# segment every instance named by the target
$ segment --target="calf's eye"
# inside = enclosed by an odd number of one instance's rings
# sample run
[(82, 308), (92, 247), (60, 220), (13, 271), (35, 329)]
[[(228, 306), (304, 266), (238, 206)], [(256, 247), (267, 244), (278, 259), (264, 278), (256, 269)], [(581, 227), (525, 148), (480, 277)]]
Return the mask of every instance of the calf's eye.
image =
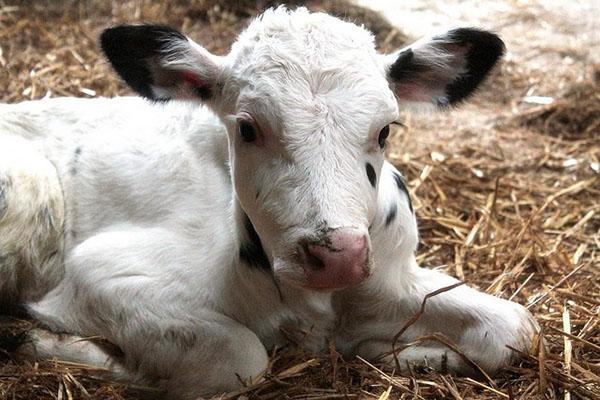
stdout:
[(389, 125), (387, 125), (380, 131), (378, 141), (380, 148), (383, 149), (385, 145), (385, 142), (389, 135), (390, 128)]
[(255, 141), (257, 136), (256, 133), (254, 126), (249, 122), (247, 121), (242, 121), (239, 123), (238, 130), (241, 137), (244, 142), (250, 143)]

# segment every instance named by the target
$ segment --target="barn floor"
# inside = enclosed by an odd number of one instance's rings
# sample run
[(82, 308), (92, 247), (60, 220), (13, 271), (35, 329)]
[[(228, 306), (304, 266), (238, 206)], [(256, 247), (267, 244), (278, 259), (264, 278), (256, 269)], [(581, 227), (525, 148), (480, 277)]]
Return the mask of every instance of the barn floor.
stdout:
[[(400, 377), (387, 367), (372, 365), (361, 359), (342, 360), (333, 345), (328, 355), (310, 355), (300, 349), (274, 352), (272, 367), (262, 382), (250, 383), (247, 389), (218, 398), (278, 399), (283, 398), (324, 399), (347, 398), (384, 399), (600, 399), (600, 43), (597, 17), (600, 11), (591, 1), (576, 2), (509, 0), (462, 2), (359, 0), (362, 4), (384, 12), (394, 26), (372, 12), (339, 0), (309, 1), (310, 8), (326, 10), (362, 23), (377, 33), (379, 47), (388, 51), (433, 29), (462, 22), (498, 31), (507, 43), (508, 53), (503, 64), (476, 97), (457, 111), (435, 115), (405, 115), (404, 126), (393, 132), (387, 156), (406, 174), (420, 225), (421, 243), (418, 259), (424, 266), (441, 267), (474, 287), (528, 306), (542, 326), (545, 346), (540, 345), (494, 380), (458, 378), (426, 371)], [(260, 9), (276, 1), (153, 0), (40, 2), (33, 0), (0, 0), (0, 101), (9, 102), (60, 96), (110, 96), (128, 94), (101, 58), (95, 42), (100, 29), (115, 22), (156, 21), (177, 27), (215, 52), (224, 53), (236, 34)], [(0, 399), (136, 399), (156, 397), (156, 393), (148, 388), (128, 387), (96, 378), (98, 371), (58, 361), (19, 365), (2, 341), (29, 328), (29, 322), (5, 317), (0, 321)]]

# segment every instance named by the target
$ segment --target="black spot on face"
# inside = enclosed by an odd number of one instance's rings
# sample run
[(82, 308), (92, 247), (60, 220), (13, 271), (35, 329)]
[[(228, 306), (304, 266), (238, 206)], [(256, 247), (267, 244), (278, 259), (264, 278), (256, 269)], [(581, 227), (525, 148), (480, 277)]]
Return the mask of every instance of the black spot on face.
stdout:
[(251, 267), (260, 269), (266, 271), (271, 271), (271, 266), (268, 258), (265, 252), (259, 237), (255, 229), (247, 215), (244, 213), (244, 227), (246, 230), (247, 236), (247, 240), (243, 242), (240, 247), (239, 254), (240, 259), (246, 264)]
[(386, 227), (388, 227), (395, 218), (397, 214), (397, 205), (393, 203), (386, 217), (385, 224)]
[(398, 173), (394, 173), (394, 178), (396, 182), (398, 189), (405, 195), (407, 199), (409, 204), (409, 208), (411, 212), (414, 212), (411, 200), (410, 199), (410, 195), (403, 177), (399, 174)]
[(366, 173), (369, 181), (373, 188), (374, 187), (376, 186), (376, 173), (373, 166), (370, 163), (366, 163)]

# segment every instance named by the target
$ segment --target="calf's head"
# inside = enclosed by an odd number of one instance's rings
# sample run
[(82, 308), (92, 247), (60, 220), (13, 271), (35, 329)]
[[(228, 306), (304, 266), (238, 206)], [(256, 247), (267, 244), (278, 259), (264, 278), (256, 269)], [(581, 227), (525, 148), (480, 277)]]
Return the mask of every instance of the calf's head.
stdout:
[(371, 34), (362, 28), (321, 13), (310, 13), (304, 8), (293, 11), (279, 8), (266, 11), (241, 34), (227, 56), (216, 56), (175, 30), (155, 25), (119, 26), (104, 31), (101, 37), (102, 48), (116, 71), (137, 93), (154, 100), (182, 99), (206, 103), (221, 118), (228, 131), (230, 164), (237, 199), (247, 218), (245, 226), (251, 239), (262, 244), (266, 257), (262, 261), (270, 266), (278, 279), (313, 289), (333, 289), (346, 287), (363, 281), (375, 266), (371, 262), (369, 228), (374, 220), (377, 207), (379, 177), (389, 125), (398, 119), (400, 108), (416, 104), (444, 108), (460, 102), (476, 88), (502, 54), (504, 47), (502, 41), (491, 33), (474, 29), (457, 29), (419, 42), (388, 55), (377, 54)]

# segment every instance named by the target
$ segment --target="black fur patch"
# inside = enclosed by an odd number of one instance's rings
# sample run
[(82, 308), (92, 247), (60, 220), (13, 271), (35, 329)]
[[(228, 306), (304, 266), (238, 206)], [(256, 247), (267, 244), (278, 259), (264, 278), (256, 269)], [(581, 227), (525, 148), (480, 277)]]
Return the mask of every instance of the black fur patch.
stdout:
[(467, 73), (460, 76), (446, 87), (448, 102), (450, 105), (461, 101), (467, 98), (485, 78), (499, 59), (501, 58), (505, 51), (505, 46), (502, 40), (496, 35), (492, 33), (472, 28), (459, 28), (449, 32), (449, 42), (469, 47), (466, 57), (467, 64), (466, 65)]
[(385, 221), (385, 226), (388, 227), (395, 218), (397, 214), (397, 206), (396, 204), (392, 204)]
[[(471, 95), (488, 74), (499, 59), (504, 54), (505, 48), (504, 44), (498, 36), (492, 33), (472, 28), (458, 28), (434, 39), (441, 48), (445, 46), (453, 45), (466, 48), (467, 52), (465, 56), (466, 63), (465, 67), (466, 73), (458, 76), (446, 85), (445, 91), (446, 95), (443, 102), (438, 103), (438, 107), (446, 107), (464, 100)], [(407, 49), (399, 54), (389, 70), (389, 77), (393, 80), (401, 82), (419, 81), (422, 77), (426, 77), (431, 68), (427, 60), (419, 60), (412, 49)]]
[(393, 175), (396, 182), (398, 188), (401, 192), (405, 194), (406, 198), (408, 199), (409, 207), (410, 211), (414, 213), (413, 207), (411, 202), (410, 195), (403, 177), (399, 174), (394, 172)]
[(240, 247), (239, 254), (240, 259), (246, 264), (251, 267), (271, 272), (271, 266), (268, 258), (265, 252), (259, 237), (252, 223), (246, 214), (244, 214), (244, 226), (247, 232), (248, 242), (242, 243)]
[[(157, 97), (150, 86), (158, 86), (151, 65), (155, 64), (157, 69), (161, 58), (167, 58), (178, 57), (172, 52), (168, 53), (170, 44), (177, 41), (187, 41), (186, 37), (174, 29), (160, 25), (124, 25), (104, 30), (100, 37), (100, 44), (103, 51), (115, 70), (130, 87), (143, 96), (158, 101), (168, 101), (170, 97)], [(197, 96), (203, 99), (210, 97), (210, 89), (206, 87), (193, 88)], [(170, 85), (174, 85), (176, 80), (176, 74), (171, 77), (167, 76), (161, 79), (167, 80)]]
[(366, 163), (366, 173), (369, 181), (374, 188), (376, 185), (376, 173), (373, 167), (370, 163)]

